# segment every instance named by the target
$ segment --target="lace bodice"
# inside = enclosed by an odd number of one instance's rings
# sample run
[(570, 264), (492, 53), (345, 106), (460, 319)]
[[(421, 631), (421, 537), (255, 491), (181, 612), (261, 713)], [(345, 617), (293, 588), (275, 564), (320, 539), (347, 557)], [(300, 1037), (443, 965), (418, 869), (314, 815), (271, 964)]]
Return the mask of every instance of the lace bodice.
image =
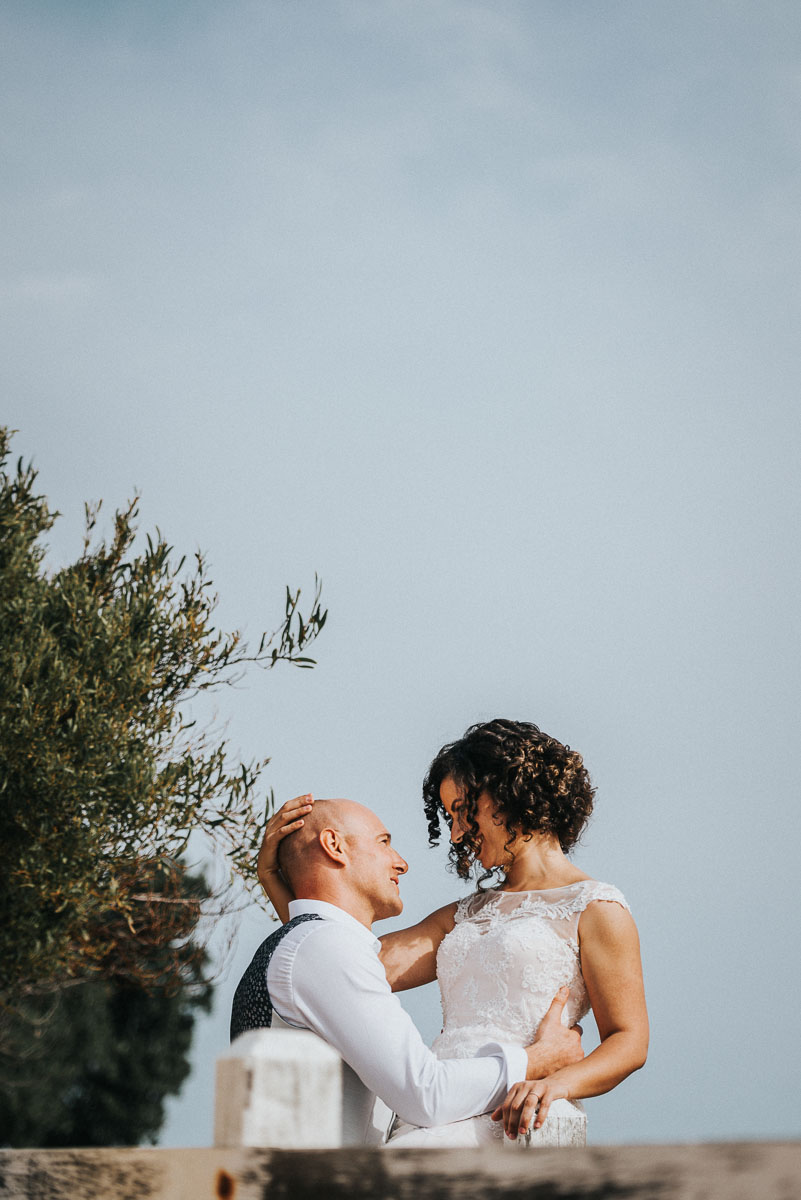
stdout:
[(470, 895), (458, 903), (453, 930), (442, 940), (437, 957), (437, 972), (441, 993), (444, 1025), (432, 1048), (439, 1057), (468, 1057), (490, 1040), (527, 1045), (531, 1042), (559, 987), (569, 984), (571, 992), (564, 1017), (571, 1026), (589, 1011), (589, 1000), (579, 964), (578, 924), (581, 914), (591, 901), (613, 901), (628, 909), (625, 899), (615, 887), (590, 879), (562, 887), (540, 891), (510, 892), (495, 889)]

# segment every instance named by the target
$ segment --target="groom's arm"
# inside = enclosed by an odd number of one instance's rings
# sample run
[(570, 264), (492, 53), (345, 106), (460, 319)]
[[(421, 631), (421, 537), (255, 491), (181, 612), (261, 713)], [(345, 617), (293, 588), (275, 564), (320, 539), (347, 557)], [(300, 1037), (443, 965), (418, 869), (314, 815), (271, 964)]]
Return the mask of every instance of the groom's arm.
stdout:
[(277, 951), (268, 973), (270, 993), (277, 1012), (290, 1023), (312, 1029), (333, 1046), (364, 1082), (406, 1121), (418, 1125), (444, 1124), (493, 1110), (502, 1100), (512, 1084), (528, 1075), (527, 1051), (520, 1046), (489, 1043), (478, 1057), (440, 1061), (424, 1044), (418, 1030), (390, 988), (372, 945), (340, 923), (311, 923), (290, 962)]

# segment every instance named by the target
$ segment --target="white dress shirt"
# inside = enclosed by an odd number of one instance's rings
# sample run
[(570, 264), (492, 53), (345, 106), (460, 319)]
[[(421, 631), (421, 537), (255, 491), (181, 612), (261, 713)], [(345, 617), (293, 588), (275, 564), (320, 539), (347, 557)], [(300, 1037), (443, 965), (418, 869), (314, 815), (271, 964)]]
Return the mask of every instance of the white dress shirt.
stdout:
[(293, 900), (289, 906), (290, 919), (306, 913), (315, 913), (324, 920), (304, 922), (290, 931), (275, 950), (267, 970), (267, 987), (276, 1013), (290, 1026), (311, 1029), (336, 1049), (365, 1085), (409, 1124), (428, 1126), (454, 1122), (492, 1110), (502, 1101), (511, 1085), (526, 1078), (527, 1056), (523, 1047), (493, 1042), (483, 1046), (476, 1057), (440, 1060), (426, 1047), (414, 1023), (391, 990), (378, 955), (380, 943), (373, 933), (347, 912), (331, 904), (315, 900)]

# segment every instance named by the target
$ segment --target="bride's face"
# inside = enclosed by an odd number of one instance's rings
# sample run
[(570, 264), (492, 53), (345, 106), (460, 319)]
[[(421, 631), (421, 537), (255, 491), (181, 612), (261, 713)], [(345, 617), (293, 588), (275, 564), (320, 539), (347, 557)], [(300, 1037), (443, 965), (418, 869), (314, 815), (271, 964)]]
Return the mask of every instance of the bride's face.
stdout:
[[(480, 839), (480, 844), (477, 856), (478, 860), (485, 869), (509, 865), (510, 855), (506, 845), (509, 839), (509, 834), (501, 817), (495, 815), (495, 807), (488, 791), (479, 796), (476, 817)], [(440, 798), (451, 820), (450, 839), (453, 844), (461, 841), (468, 826), (462, 815), (464, 800), (464, 789), (454, 782), (453, 778), (447, 777), (440, 786)]]

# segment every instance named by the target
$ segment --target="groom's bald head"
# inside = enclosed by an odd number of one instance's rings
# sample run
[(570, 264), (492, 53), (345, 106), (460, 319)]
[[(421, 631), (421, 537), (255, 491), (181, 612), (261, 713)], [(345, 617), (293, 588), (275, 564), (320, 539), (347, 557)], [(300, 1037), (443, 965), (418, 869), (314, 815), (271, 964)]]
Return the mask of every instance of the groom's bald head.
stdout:
[(295, 892), (300, 881), (308, 874), (314, 871), (324, 857), (324, 852), (320, 843), (320, 834), (327, 829), (334, 830), (346, 839), (354, 837), (364, 825), (366, 818), (374, 818), (374, 814), (364, 806), (348, 799), (316, 799), (310, 813), (303, 818), (303, 826), (285, 837), (278, 845), (278, 861), (281, 872)]

